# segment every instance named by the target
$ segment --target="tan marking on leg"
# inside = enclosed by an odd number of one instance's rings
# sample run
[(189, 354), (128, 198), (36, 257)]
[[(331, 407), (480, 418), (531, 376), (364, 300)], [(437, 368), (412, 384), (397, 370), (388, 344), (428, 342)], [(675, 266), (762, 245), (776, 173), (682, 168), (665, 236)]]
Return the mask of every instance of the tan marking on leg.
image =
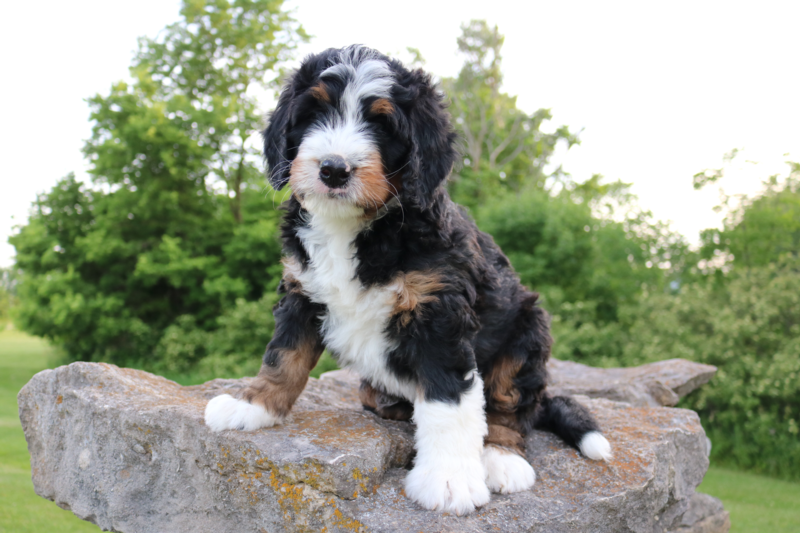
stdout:
[(512, 381), (516, 376), (523, 365), (523, 361), (518, 361), (505, 356), (498, 359), (491, 368), (484, 382), (484, 388), (487, 393), (487, 409), (495, 410), (503, 412), (513, 412), (516, 408), (521, 394)]
[(524, 457), (524, 452), (525, 446), (523, 436), (518, 431), (503, 425), (488, 424), (488, 433), (484, 440), (484, 445), (493, 445), (516, 453)]
[(359, 397), (363, 405), (373, 411), (381, 417), (386, 419), (397, 420), (409, 420), (413, 414), (413, 405), (402, 398), (388, 394), (374, 387), (366, 381), (362, 380), (359, 390)]
[(404, 328), (421, 311), (419, 306), (437, 300), (435, 293), (446, 287), (437, 273), (428, 271), (414, 271), (399, 274), (394, 281), (398, 295), (391, 315), (400, 315), (400, 323)]
[(325, 102), (329, 104), (331, 100), (327, 90), (327, 88), (323, 82), (321, 82), (316, 86), (312, 87), (309, 92), (317, 99)]
[(378, 392), (371, 384), (366, 381), (362, 380), (360, 385), (359, 392), (359, 397), (361, 402), (363, 406), (375, 410), (377, 407), (377, 398)]
[(523, 428), (519, 421), (516, 413), (502, 413), (494, 411), (487, 411), (486, 416), (488, 426), (489, 425), (495, 425), (504, 426), (523, 434)]
[(381, 98), (374, 101), (371, 106), (371, 112), (377, 114), (392, 114), (394, 111), (394, 106), (389, 100), (384, 98)]
[(277, 416), (284, 417), (288, 414), (295, 401), (306, 385), (310, 371), (314, 368), (323, 350), (322, 344), (316, 339), (302, 343), (294, 349), (281, 349), (275, 367), (263, 364), (258, 375), (255, 379), (242, 394), (242, 399), (254, 404), (262, 405), (271, 413)]

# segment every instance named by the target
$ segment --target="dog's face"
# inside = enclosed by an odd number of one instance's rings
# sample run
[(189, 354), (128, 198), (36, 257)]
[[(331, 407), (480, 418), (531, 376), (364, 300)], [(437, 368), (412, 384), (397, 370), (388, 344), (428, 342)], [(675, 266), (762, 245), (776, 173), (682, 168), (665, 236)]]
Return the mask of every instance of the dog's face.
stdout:
[(425, 209), (434, 191), (448, 175), (455, 159), (454, 136), (442, 99), (428, 75), (419, 70), (410, 72), (400, 64), (371, 49), (355, 46), (339, 50), (331, 50), (306, 58), (282, 91), (278, 104), (263, 135), (270, 182), (275, 189), (281, 189), (288, 181), (293, 192), (310, 211), (325, 211), (329, 213), (373, 213), (396, 197), (404, 205)]

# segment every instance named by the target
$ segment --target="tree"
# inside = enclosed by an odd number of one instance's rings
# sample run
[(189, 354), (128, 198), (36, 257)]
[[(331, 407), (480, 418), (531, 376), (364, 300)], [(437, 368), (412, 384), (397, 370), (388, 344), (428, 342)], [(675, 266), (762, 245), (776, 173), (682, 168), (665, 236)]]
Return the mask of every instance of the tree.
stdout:
[(504, 39), (496, 26), (492, 28), (484, 21), (474, 20), (462, 27), (462, 34), (458, 39), (458, 49), (465, 59), (457, 78), (443, 80), (443, 86), (450, 98), (451, 104), (450, 110), (464, 146), (464, 166), (452, 177), (451, 194), (461, 203), (473, 207), (496, 191), (508, 188), (517, 191), (527, 185), (543, 188), (547, 177), (544, 170), (558, 142), (563, 140), (569, 147), (578, 142), (578, 138), (565, 126), (559, 127), (554, 133), (548, 134), (541, 131), (542, 124), (552, 118), (549, 110), (541, 109), (529, 115), (516, 107), (516, 98), (501, 91), (503, 79), (501, 51)]
[[(166, 104), (168, 117), (185, 121), (181, 126), (203, 150), (209, 177), (224, 182), (230, 201), (230, 208), (235, 220), (241, 222), (241, 188), (255, 172), (253, 162), (260, 153), (248, 148), (247, 142), (262, 120), (263, 113), (257, 104), (258, 99), (280, 79), (280, 65), (290, 57), (297, 44), (307, 39), (305, 32), (281, 7), (282, 1), (260, 0), (206, 1), (185, 1), (181, 11), (184, 20), (168, 26), (157, 39), (142, 38), (131, 71), (138, 83), (142, 98)], [(90, 143), (86, 152), (91, 155), (96, 145)], [(101, 103), (94, 99), (92, 103), (96, 106)]]
[(4, 327), (10, 318), (11, 309), (14, 305), (16, 300), (15, 296), (16, 290), (15, 288), (16, 282), (13, 268), (0, 268), (0, 328)]
[[(785, 255), (797, 257), (800, 253), (800, 163), (788, 163), (790, 170), (785, 179), (779, 181), (778, 176), (771, 176), (763, 182), (763, 191), (754, 198), (723, 196), (723, 204), (718, 209), (727, 209), (722, 229), (707, 229), (702, 234), (702, 256), (707, 262), (719, 257), (727, 261), (719, 267), (750, 268), (764, 266), (777, 262)], [(720, 179), (724, 176), (724, 168), (702, 172), (695, 176), (696, 189)], [(725, 157), (726, 162), (732, 161), (735, 151)]]
[(262, 118), (256, 106), (256, 88), (265, 89), (276, 77), (277, 67), (306, 35), (282, 8), (282, 1), (185, 1), (181, 21), (168, 27), (158, 39), (143, 39), (131, 69), (134, 83), (116, 82), (108, 95), (89, 99), (94, 130), (84, 149), (91, 166), (92, 184), (81, 184), (70, 174), (37, 200), (30, 221), (11, 241), (17, 250), (17, 266), (21, 270), (19, 324), (28, 332), (48, 338), (72, 359), (106, 361), (154, 368), (164, 351), (165, 333), (171, 326), (190, 323), (206, 332), (222, 328), (221, 317), (262, 298), (277, 287), (280, 247), (277, 237), (277, 214), (265, 193), (266, 183), (247, 149), (246, 140), (258, 130)]
[[(593, 207), (588, 190), (563, 190), (558, 194), (530, 187), (518, 194), (509, 192), (495, 197), (476, 210), (476, 219), (481, 229), (490, 233), (509, 258), (523, 283), (543, 295), (543, 305), (555, 318), (558, 328), (556, 347), (561, 357), (582, 359), (590, 355), (585, 346), (572, 342), (573, 332), (591, 323), (593, 328), (619, 328), (624, 308), (636, 304), (645, 293), (669, 291), (671, 276), (675, 272), (661, 260), (666, 248), (674, 250), (671, 257), (677, 258), (686, 252), (686, 243), (665, 226), (649, 221), (646, 213), (640, 213), (634, 218), (617, 221), (598, 213)], [(621, 354), (624, 338), (614, 338), (615, 347), (604, 346), (603, 350), (611, 357)], [(585, 200), (577, 203), (576, 197), (581, 194)]]
[(800, 362), (800, 263), (797, 258), (787, 257), (778, 262), (747, 268), (735, 267), (722, 277), (723, 283), (694, 282), (683, 287), (679, 294), (653, 294), (628, 311), (626, 321), (630, 322), (622, 355), (613, 364), (634, 365), (672, 358), (683, 358), (716, 366), (719, 370), (712, 381), (682, 400), (682, 405), (697, 411), (712, 442), (712, 458), (717, 462), (789, 479), (800, 479)]

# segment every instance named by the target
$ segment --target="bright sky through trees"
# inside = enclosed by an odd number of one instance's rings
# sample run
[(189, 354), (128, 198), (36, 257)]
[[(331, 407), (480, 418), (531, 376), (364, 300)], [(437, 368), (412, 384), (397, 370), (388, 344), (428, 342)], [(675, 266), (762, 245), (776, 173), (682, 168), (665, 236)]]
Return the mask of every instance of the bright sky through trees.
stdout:
[[(800, 17), (800, 4), (785, 2), (674, 2), (658, 4), (635, 2), (552, 2), (503, 0), (453, 3), (413, 0), (403, 3), (348, 0), (332, 3), (319, 0), (294, 0), (296, 16), (313, 38), (301, 53), (359, 42), (394, 55), (409, 46), (419, 48), (430, 70), (442, 76), (454, 76), (462, 62), (455, 52), (461, 24), (475, 18), (486, 19), (505, 35), (504, 60), (505, 92), (518, 95), (518, 104), (529, 113), (544, 106), (553, 109), (553, 125), (568, 124), (574, 132), (583, 128), (582, 144), (554, 158), (580, 181), (596, 173), (633, 183), (642, 205), (697, 243), (699, 230), (719, 223), (720, 217), (711, 210), (717, 202), (716, 186), (693, 192), (692, 174), (721, 165), (723, 154), (734, 148), (744, 148), (722, 183), (728, 193), (757, 191), (761, 178), (785, 171), (784, 160), (800, 158), (800, 98), (795, 97), (799, 79), (795, 23)], [(83, 99), (109, 90), (111, 83), (125, 77), (139, 35), (152, 36), (178, 17), (178, 2), (145, 0), (132, 4), (83, 0), (74, 2), (14, 3), (6, 10), (0, 39), (7, 78), (1, 89), (5, 122), (0, 143), (5, 169), (0, 182), (0, 267), (12, 264), (13, 248), (5, 243), (13, 225), (23, 223), (36, 193), (48, 190), (70, 170), (85, 178), (81, 147), (90, 134), (89, 109)]]

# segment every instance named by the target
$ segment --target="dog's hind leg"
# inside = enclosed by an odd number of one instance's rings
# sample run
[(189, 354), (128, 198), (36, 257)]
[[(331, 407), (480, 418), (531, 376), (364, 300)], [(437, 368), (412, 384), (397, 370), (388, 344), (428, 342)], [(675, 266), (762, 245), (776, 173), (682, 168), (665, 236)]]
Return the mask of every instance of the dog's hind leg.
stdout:
[(482, 456), (487, 478), (487, 486), (494, 492), (511, 493), (529, 489), (535, 483), (535, 471), (525, 457), (524, 448), (524, 436), (530, 428), (529, 419), (533, 417), (546, 386), (546, 362), (549, 355), (551, 341), (546, 313), (536, 305), (537, 295), (530, 293), (522, 300), (517, 316), (511, 326), (508, 338), (498, 354), (489, 361), (484, 369), (487, 419), (489, 429)]
[(484, 448), (482, 454), (482, 459), (486, 473), (486, 482), (489, 489), (494, 492), (505, 493), (512, 493), (530, 489), (535, 483), (535, 471), (525, 457), (525, 445), (522, 426), (517, 419), (517, 414), (512, 412), (501, 412), (489, 410), (487, 414), (488, 433), (484, 440)]
[(546, 362), (549, 357), (551, 340), (548, 330), (546, 313), (536, 305), (536, 295), (530, 294), (523, 301), (501, 356), (494, 358), (486, 370), (486, 385), (487, 413), (490, 419), (499, 415), (504, 425), (524, 435), (533, 428), (551, 431), (560, 437), (568, 444), (580, 450), (586, 457), (596, 460), (607, 460), (611, 458), (611, 446), (600, 432), (599, 426), (589, 411), (574, 399), (562, 396), (550, 396), (546, 391), (547, 375)]
[(206, 405), (205, 422), (214, 432), (229, 429), (252, 430), (280, 423), (288, 413), (307, 383), (309, 372), (316, 364), (323, 350), (323, 346), (319, 331), (319, 317), (322, 313), (321, 306), (312, 302), (300, 292), (291, 291), (273, 309), (276, 323), (275, 334), (267, 347), (259, 374), (250, 385), (234, 398), (227, 394), (215, 397)]
[(406, 399), (389, 394), (373, 386), (365, 380), (362, 380), (359, 391), (359, 396), (364, 408), (375, 413), (382, 418), (394, 420), (406, 421), (411, 419), (413, 414), (413, 404)]

